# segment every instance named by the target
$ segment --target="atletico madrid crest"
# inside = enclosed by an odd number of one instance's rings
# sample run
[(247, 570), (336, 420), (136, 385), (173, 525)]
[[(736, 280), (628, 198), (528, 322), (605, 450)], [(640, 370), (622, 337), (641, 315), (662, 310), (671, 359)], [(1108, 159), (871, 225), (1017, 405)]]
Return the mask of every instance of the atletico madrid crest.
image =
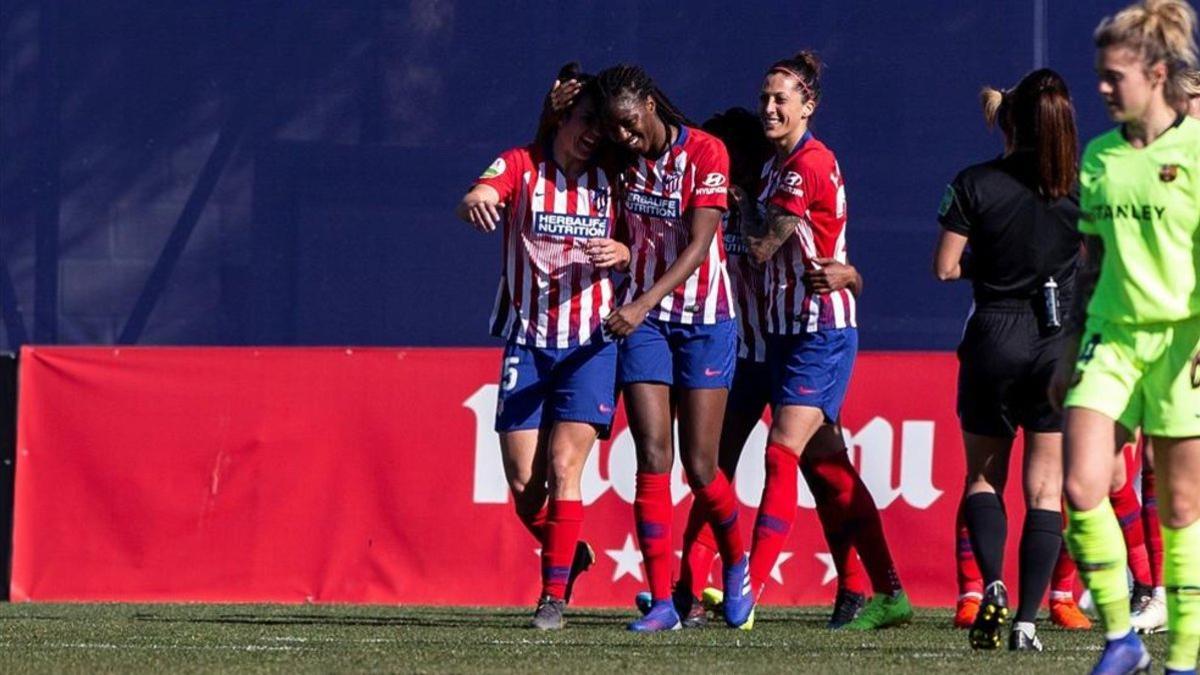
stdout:
[(1177, 177), (1179, 166), (1175, 164), (1165, 164), (1160, 167), (1159, 177), (1162, 182), (1173, 182)]

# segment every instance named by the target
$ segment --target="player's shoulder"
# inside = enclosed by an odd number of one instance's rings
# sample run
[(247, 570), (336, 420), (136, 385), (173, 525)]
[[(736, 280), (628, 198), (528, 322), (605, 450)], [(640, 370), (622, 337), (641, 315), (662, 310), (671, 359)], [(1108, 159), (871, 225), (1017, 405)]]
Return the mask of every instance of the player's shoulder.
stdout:
[(501, 152), (481, 175), (479, 179), (496, 179), (510, 172), (522, 173), (537, 162), (536, 156), (538, 152), (534, 145), (515, 146)]
[(1009, 174), (1006, 170), (1003, 157), (996, 157), (988, 160), (972, 164), (959, 171), (955, 177), (953, 183), (962, 186), (968, 186), (986, 182)]
[(830, 148), (817, 138), (811, 136), (785, 160), (784, 165), (785, 169), (803, 173), (808, 172), (824, 174), (833, 169), (837, 164), (836, 157)]
[(726, 148), (723, 142), (719, 138), (712, 134), (699, 128), (691, 127), (683, 127), (683, 131), (686, 135), (683, 144), (683, 148), (690, 154), (695, 154), (701, 152), (718, 152), (722, 154), (727, 154)]
[(1115, 152), (1120, 150), (1128, 145), (1120, 127), (1116, 127), (1093, 138), (1086, 144), (1083, 155), (1083, 163), (1101, 162)]

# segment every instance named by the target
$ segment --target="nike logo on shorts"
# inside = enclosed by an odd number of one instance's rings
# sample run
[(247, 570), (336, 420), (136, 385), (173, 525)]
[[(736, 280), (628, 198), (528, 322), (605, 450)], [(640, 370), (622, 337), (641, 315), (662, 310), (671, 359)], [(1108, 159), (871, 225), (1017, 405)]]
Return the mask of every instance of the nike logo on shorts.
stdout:
[(718, 369), (706, 368), (704, 372), (706, 377), (715, 377), (720, 375), (724, 372)]
[(802, 386), (798, 386), (796, 389), (797, 393), (801, 395), (812, 395), (818, 393), (816, 389), (812, 389)]

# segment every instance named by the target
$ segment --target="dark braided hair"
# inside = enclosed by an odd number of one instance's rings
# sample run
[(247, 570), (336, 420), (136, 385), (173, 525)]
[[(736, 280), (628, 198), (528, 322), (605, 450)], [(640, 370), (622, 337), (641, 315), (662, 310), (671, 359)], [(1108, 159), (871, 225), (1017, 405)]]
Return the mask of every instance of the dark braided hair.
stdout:
[(565, 83), (570, 80), (575, 80), (584, 86), (580, 92), (566, 109), (555, 111), (552, 106), (550, 93), (546, 94), (535, 134), (534, 142), (539, 147), (544, 147), (552, 141), (561, 121), (567, 117), (583, 97), (590, 97), (594, 102), (597, 98), (596, 93), (595, 76), (584, 72), (578, 62), (570, 62), (561, 66), (556, 79), (561, 83)]
[(649, 96), (655, 101), (657, 115), (664, 124), (676, 126), (695, 126), (666, 96), (655, 84), (648, 74), (639, 66), (626, 64), (622, 64), (602, 70), (596, 77), (597, 90), (599, 99), (597, 103), (601, 110), (606, 109), (611, 101), (624, 96), (631, 96), (641, 100)]
[(767, 74), (780, 73), (790, 74), (799, 80), (799, 88), (806, 98), (812, 100), (814, 104), (819, 102), (821, 95), (820, 75), (821, 63), (814, 52), (808, 50), (804, 50), (790, 57), (777, 61), (768, 68)]

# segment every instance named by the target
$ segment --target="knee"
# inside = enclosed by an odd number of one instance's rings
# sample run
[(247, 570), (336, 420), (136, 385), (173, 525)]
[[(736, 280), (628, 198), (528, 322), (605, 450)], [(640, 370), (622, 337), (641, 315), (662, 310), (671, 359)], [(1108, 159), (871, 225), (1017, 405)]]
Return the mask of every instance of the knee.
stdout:
[(690, 485), (696, 488), (705, 486), (715, 479), (716, 465), (712, 458), (706, 457), (694, 457), (686, 459), (684, 467)]
[(1034, 509), (1056, 511), (1060, 511), (1063, 491), (1061, 481), (1043, 480), (1035, 482), (1028, 487), (1026, 495), (1026, 509)]
[(1076, 477), (1067, 477), (1064, 484), (1064, 495), (1068, 504), (1073, 511), (1089, 511), (1099, 506), (1108, 495), (1106, 489), (1097, 490), (1094, 484)]
[(639, 471), (651, 473), (666, 473), (672, 469), (673, 457), (670, 435), (648, 434), (637, 440), (639, 459)]
[(1186, 527), (1200, 520), (1200, 501), (1196, 496), (1180, 494), (1176, 491), (1172, 491), (1165, 512), (1160, 501), (1160, 515), (1164, 526), (1173, 529), (1178, 529)]

